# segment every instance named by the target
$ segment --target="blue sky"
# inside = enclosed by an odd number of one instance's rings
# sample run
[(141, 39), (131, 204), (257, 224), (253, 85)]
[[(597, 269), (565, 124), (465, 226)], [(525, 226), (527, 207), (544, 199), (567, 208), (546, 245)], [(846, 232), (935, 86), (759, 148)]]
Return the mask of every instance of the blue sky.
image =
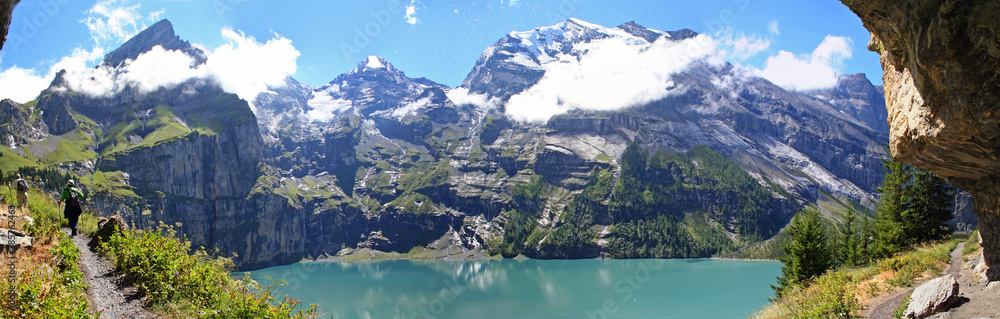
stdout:
[[(288, 60), (273, 72), (288, 74), (311, 87), (320, 85), (353, 68), (367, 55), (380, 55), (411, 77), (424, 77), (453, 87), (460, 85), (484, 49), (508, 33), (556, 24), (571, 17), (610, 27), (632, 20), (651, 29), (669, 30), (686, 28), (715, 37), (728, 60), (788, 88), (807, 89), (821, 84), (799, 85), (816, 72), (865, 73), (876, 84), (882, 83), (878, 56), (864, 48), (870, 36), (858, 18), (838, 1), (742, 0), (699, 1), (503, 0), (481, 1), (393, 0), (358, 1), (180, 0), (136, 1), (125, 0), (101, 1), (39, 0), (21, 2), (15, 10), (7, 43), (0, 53), (0, 85), (0, 98), (37, 95), (37, 91), (24, 94), (51, 80), (53, 66), (74, 65), (95, 66), (101, 58), (143, 28), (163, 18), (171, 20), (179, 37), (212, 50), (228, 45), (236, 48), (264, 48), (247, 61), (256, 66), (270, 59), (267, 41), (288, 41), (298, 54), (290, 54), (286, 46), (272, 58)], [(239, 41), (249, 41), (252, 45), (241, 46)], [(228, 37), (222, 29), (233, 30)]]

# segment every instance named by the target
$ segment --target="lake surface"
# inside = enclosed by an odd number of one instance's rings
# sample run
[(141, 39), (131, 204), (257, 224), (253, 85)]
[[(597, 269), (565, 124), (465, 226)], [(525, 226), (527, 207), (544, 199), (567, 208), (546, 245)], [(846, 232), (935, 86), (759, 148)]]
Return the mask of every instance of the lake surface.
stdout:
[(279, 279), (289, 283), (278, 292), (307, 304), (316, 303), (329, 316), (339, 318), (744, 318), (765, 305), (773, 293), (769, 286), (780, 272), (780, 262), (728, 261), (704, 259), (642, 260), (529, 260), (437, 261), (307, 262), (252, 271), (250, 277), (263, 284)]

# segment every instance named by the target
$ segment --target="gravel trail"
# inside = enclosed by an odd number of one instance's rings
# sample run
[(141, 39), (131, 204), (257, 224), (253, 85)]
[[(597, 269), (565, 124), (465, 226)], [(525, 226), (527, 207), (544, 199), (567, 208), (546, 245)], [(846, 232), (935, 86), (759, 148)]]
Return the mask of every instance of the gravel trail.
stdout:
[(92, 250), (89, 244), (90, 238), (82, 234), (74, 237), (73, 241), (81, 252), (80, 267), (89, 286), (88, 295), (90, 302), (91, 309), (102, 318), (116, 319), (121, 318), (157, 318), (144, 307), (146, 299), (139, 297), (138, 288), (123, 284), (123, 275), (115, 272), (114, 267), (109, 261)]

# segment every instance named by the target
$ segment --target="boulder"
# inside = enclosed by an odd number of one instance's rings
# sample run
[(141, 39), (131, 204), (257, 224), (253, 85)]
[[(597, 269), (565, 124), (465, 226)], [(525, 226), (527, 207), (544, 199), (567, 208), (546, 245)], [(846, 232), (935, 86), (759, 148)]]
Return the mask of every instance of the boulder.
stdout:
[(34, 238), (26, 235), (23, 231), (0, 228), (0, 245), (8, 246), (10, 242), (9, 236), (14, 236), (14, 246), (19, 248), (22, 247), (31, 247), (33, 242)]
[(959, 284), (952, 275), (947, 275), (925, 283), (914, 290), (911, 296), (911, 300), (903, 316), (909, 318), (926, 318), (940, 311), (948, 308), (954, 301), (959, 292)]
[(106, 218), (103, 217), (98, 220), (98, 229), (95, 235), (94, 240), (98, 242), (98, 243), (107, 241), (113, 235), (122, 231), (128, 230), (128, 225), (124, 221), (122, 217), (118, 215), (114, 215)]

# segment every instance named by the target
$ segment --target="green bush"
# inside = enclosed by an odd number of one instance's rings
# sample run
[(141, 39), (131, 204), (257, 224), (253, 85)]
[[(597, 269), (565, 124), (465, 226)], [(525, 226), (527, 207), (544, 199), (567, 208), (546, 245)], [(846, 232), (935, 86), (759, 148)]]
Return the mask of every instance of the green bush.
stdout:
[(246, 278), (239, 280), (230, 278), (231, 259), (214, 257), (200, 249), (192, 252), (189, 241), (175, 238), (176, 234), (172, 229), (162, 225), (157, 230), (124, 232), (113, 236), (99, 247), (100, 251), (110, 257), (118, 269), (126, 274), (142, 292), (146, 294), (155, 306), (180, 312), (181, 316), (209, 318), (304, 318), (317, 316), (317, 310), (315, 304), (305, 311), (297, 310), (299, 302), (286, 298), (276, 304), (272, 293), (273, 285), (264, 287)]
[[(34, 218), (34, 225), (16, 225), (17, 229), (25, 230), (29, 236), (36, 238), (32, 249), (21, 249), (17, 251), (16, 265), (18, 273), (16, 284), (16, 297), (13, 305), (9, 298), (10, 286), (4, 283), (0, 289), (0, 318), (92, 318), (89, 314), (86, 292), (87, 286), (78, 265), (80, 252), (69, 237), (58, 230), (64, 221), (61, 211), (52, 199), (53, 195), (33, 188), (29, 193), (28, 214)], [(14, 201), (13, 193), (5, 187), (0, 187), (0, 196), (6, 204)], [(7, 269), (7, 255), (4, 251), (4, 274)], [(3, 213), (6, 213), (6, 205), (2, 205)]]

